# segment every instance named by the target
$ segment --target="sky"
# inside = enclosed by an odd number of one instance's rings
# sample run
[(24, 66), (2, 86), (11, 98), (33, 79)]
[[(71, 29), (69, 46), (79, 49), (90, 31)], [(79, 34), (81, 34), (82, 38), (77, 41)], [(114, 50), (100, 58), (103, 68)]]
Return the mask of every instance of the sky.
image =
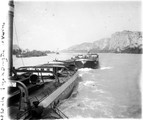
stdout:
[(110, 37), (113, 33), (125, 30), (136, 31), (141, 31), (141, 2), (139, 1), (88, 1), (77, 1), (79, 2), (71, 1), (46, 1), (40, 2), (36, 1), (30, 2), (19, 1), (15, 2), (14, 21), (14, 44), (18, 44), (20, 48), (25, 49), (34, 50), (32, 49), (41, 50), (60, 50), (65, 49), (71, 46), (85, 42), (92, 42), (103, 38)]

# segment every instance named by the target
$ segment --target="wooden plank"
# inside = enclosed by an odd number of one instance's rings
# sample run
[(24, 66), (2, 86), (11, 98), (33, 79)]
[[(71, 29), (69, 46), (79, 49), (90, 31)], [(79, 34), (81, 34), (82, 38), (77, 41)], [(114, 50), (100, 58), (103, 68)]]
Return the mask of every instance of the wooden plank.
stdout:
[(55, 100), (67, 89), (70, 85), (71, 84), (77, 79), (78, 75), (76, 72), (75, 75), (74, 75), (65, 83), (51, 94), (40, 103), (39, 105), (44, 107), (45, 108), (46, 108)]

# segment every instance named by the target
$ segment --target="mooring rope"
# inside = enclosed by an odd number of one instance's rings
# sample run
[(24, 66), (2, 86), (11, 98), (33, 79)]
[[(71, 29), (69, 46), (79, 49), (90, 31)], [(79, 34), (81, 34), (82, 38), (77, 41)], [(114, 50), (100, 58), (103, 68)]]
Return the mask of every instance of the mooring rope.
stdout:
[[(15, 22), (13, 22), (14, 24), (14, 26), (16, 38), (18, 45), (19, 47), (18, 35), (17, 34)], [(23, 66), (25, 66), (24, 63), (23, 58), (21, 58)]]
[(57, 108), (55, 109), (58, 110), (59, 113), (56, 113), (59, 115), (63, 118), (60, 114), (60, 113), (66, 118), (67, 118), (69, 117), (65, 115), (62, 111)]

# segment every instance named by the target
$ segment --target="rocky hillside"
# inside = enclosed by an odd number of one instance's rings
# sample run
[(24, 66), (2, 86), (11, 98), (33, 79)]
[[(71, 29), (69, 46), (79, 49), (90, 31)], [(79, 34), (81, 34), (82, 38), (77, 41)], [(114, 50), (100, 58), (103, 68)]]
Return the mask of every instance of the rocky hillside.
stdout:
[(142, 34), (141, 32), (133, 31), (135, 32), (131, 31), (123, 31), (121, 32), (117, 32), (111, 35), (111, 38), (106, 38), (99, 40), (95, 41), (92, 43), (84, 43), (77, 45), (71, 47), (64, 51), (69, 52), (88, 52), (86, 51), (95, 52), (106, 52), (123, 53), (142, 53)]

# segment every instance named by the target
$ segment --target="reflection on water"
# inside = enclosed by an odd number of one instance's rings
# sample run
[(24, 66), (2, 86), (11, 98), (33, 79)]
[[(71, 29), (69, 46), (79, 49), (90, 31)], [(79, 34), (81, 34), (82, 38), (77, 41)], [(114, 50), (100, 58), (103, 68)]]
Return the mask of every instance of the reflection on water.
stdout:
[[(98, 69), (87, 69), (87, 68), (79, 70), (79, 84), (76, 91), (75, 91), (69, 99), (65, 100), (60, 104), (59, 108), (64, 114), (70, 118), (88, 118), (86, 117), (94, 118), (140, 118), (141, 116), (141, 93), (140, 88), (141, 60), (141, 55), (131, 54), (99, 54), (100, 68)], [(65, 59), (69, 58), (74, 54), (64, 54), (54, 55), (50, 55), (45, 57), (33, 58), (24, 58), (23, 60), (26, 66), (27, 65), (35, 65), (45, 63), (54, 59)], [(21, 65), (20, 60), (15, 58), (15, 64), (17, 67)]]

